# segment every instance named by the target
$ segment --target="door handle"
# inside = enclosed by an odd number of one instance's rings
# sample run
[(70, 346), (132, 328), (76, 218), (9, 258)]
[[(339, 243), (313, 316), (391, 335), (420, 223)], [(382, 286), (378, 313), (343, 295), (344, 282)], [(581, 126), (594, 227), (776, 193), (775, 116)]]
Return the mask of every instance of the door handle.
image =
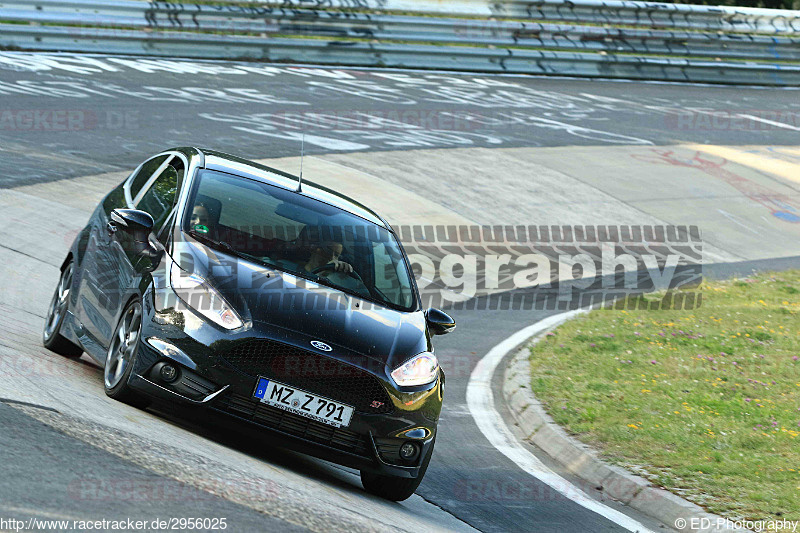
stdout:
[(107, 233), (111, 236), (115, 235), (117, 231), (117, 226), (113, 221), (109, 221), (106, 226)]

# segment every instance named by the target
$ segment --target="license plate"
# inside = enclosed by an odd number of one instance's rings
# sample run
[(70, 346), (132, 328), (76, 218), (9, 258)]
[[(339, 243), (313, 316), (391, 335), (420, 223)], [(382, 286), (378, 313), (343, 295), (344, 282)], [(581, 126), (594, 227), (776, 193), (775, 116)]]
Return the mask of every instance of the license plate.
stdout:
[(352, 407), (291, 386), (287, 385), (265, 378), (260, 378), (253, 396), (264, 403), (283, 410), (309, 418), (338, 428), (348, 426), (354, 410)]

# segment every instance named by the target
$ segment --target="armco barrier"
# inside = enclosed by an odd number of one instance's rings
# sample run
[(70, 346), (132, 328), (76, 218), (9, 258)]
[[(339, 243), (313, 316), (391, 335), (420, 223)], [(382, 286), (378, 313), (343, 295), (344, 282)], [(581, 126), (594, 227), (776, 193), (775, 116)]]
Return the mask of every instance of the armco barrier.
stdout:
[[(679, 29), (703, 29), (713, 31), (729, 31), (762, 32), (767, 34), (800, 32), (800, 12), (792, 10), (781, 10), (728, 6), (713, 6), (618, 0), (434, 0), (284, 0), (274, 1), (254, 0), (249, 4), (260, 7), (279, 7), (283, 9), (306, 9), (348, 11), (386, 11), (479, 17), (520, 18), (543, 20), (576, 21), (599, 24), (620, 24)], [(227, 0), (239, 4), (240, 0)]]
[[(405, 0), (337, 0), (289, 1), (277, 4), (184, 4), (127, 0), (13, 0), (0, 3), (0, 46), (40, 50), (85, 51), (219, 58), (244, 58), (336, 64), (455, 69), (459, 70), (728, 83), (799, 85), (797, 71), (800, 65), (800, 12), (632, 2), (558, 1), (525, 2), (509, 1), (494, 3)], [(543, 21), (501, 20), (471, 17), (480, 8)], [(407, 11), (438, 13), (437, 8), (463, 10), (462, 17), (416, 16)], [(613, 27), (616, 21), (627, 20), (621, 25), (634, 27)]]
[(243, 34), (276, 33), (303, 36), (323, 36), (340, 38), (369, 39), (447, 44), (471, 44), (523, 48), (672, 56), (682, 56), (762, 60), (800, 60), (800, 39), (757, 35), (637, 29), (511, 21), (488, 21), (465, 19), (420, 17), (359, 13), (351, 13), (346, 17), (326, 12), (294, 11), (288, 14), (279, 8), (263, 8), (252, 11), (226, 11), (223, 6), (194, 5), (189, 9), (158, 5), (142, 13), (142, 2), (118, 2), (118, 15), (111, 14), (107, 3), (72, 2), (60, 0), (58, 6), (48, 3), (42, 11), (0, 8), (0, 19), (9, 22), (32, 22), (55, 24), (131, 27), (136, 28), (185, 29)]

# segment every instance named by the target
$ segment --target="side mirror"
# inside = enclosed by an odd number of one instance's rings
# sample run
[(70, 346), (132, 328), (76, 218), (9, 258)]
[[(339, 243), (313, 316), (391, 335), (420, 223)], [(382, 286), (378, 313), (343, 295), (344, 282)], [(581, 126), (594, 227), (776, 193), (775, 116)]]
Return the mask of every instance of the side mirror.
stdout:
[(456, 325), (454, 319), (442, 311), (434, 308), (430, 308), (425, 313), (427, 325), (431, 332), (435, 335), (441, 335), (449, 333), (455, 329)]
[(110, 215), (110, 220), (107, 226), (107, 230), (112, 234), (120, 230), (130, 234), (134, 241), (139, 242), (147, 243), (149, 236), (152, 231), (154, 225), (154, 221), (151, 215), (144, 211), (132, 209), (114, 209)]
[(165, 252), (164, 248), (155, 238), (151, 238), (154, 222), (152, 216), (144, 211), (132, 209), (114, 209), (111, 213), (107, 229), (110, 235), (116, 234), (119, 230), (125, 232), (133, 240), (121, 244), (129, 255), (131, 262), (137, 266), (137, 270), (144, 272), (152, 272), (158, 265), (163, 257)]

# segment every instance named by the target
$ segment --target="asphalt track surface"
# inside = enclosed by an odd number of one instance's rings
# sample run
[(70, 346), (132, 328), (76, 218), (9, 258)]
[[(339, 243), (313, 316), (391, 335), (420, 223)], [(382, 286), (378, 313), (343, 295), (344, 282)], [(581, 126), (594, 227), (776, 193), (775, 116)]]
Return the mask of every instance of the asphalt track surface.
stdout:
[(798, 130), (769, 127), (763, 123), (735, 121), (742, 114), (785, 122), (787, 112), (796, 124), (800, 103), (796, 90), (498, 76), (277, 66), (254, 63), (222, 63), (0, 52), (0, 139), (0, 188), (129, 168), (141, 162), (143, 156), (176, 145), (201, 145), (254, 158), (298, 155), (301, 135), (305, 132), (307, 154), (434, 148), (652, 144), (709, 143), (720, 145), (796, 144)]
[[(168, 495), (180, 495), (180, 499), (196, 502), (206, 516), (236, 516), (236, 527), (254, 531), (271, 528), (281, 531), (304, 531), (304, 529), (290, 523), (263, 515), (247, 507), (233, 503), (171, 479), (163, 477), (132, 463), (120, 460), (117, 456), (76, 439), (40, 422), (8, 404), (0, 403), (0, 447), (3, 451), (3, 491), (0, 511), (7, 519), (11, 514), (19, 519), (69, 517), (76, 520), (85, 520), (90, 517), (107, 515), (109, 507), (113, 507), (117, 516), (150, 522), (156, 517), (175, 517), (175, 500)], [(93, 491), (87, 482), (75, 482), (85, 471), (89, 464), (94, 475), (107, 475), (129, 482), (131, 487), (144, 487), (156, 484), (165, 497), (160, 499), (148, 498), (146, 502), (127, 493), (127, 499), (121, 493)], [(60, 509), (57, 516), (41, 515), (42, 510), (54, 507)], [(26, 482), (8, 482), (12, 480), (26, 480)]]
[[(203, 145), (253, 158), (296, 156), (303, 131), (308, 154), (480, 146), (486, 147), (665, 144), (688, 142), (723, 144), (797, 144), (798, 132), (791, 129), (705, 127), (711, 112), (722, 118), (745, 114), (762, 117), (800, 109), (797, 91), (786, 90), (511, 77), (278, 66), (254, 63), (172, 62), (125, 58), (1, 53), (0, 66), (0, 189), (135, 167), (145, 156), (173, 145)], [(579, 506), (521, 471), (486, 441), (469, 414), (465, 398), (467, 380), (476, 361), (503, 338), (553, 312), (455, 311), (458, 332), (437, 340), (437, 354), (449, 361), (448, 387), (434, 459), (417, 494), (470, 527), (483, 531), (617, 531), (619, 526)], [(47, 426), (10, 404), (0, 403), (0, 514), (37, 515), (37, 510), (57, 503), (65, 515), (76, 517), (104, 515), (149, 517), (202, 510), (202, 516), (229, 516), (239, 531), (273, 528), (283, 531), (297, 526), (207, 493), (191, 498), (192, 489)], [(69, 488), (81, 471), (106, 479), (160, 479), (167, 493), (180, 490), (190, 495), (178, 502), (129, 499), (76, 498)], [(331, 475), (329, 465), (276, 452), (263, 460), (319, 480), (351, 498), (361, 497), (357, 480)], [(201, 421), (158, 410), (146, 413), (167, 426), (178, 425), (224, 446), (260, 457), (247, 439), (211, 431)], [(713, 267), (719, 276), (775, 265), (766, 262)], [(654, 531), (663, 526), (610, 501)], [(39, 327), (41, 318), (30, 316), (31, 326)], [(786, 260), (784, 266), (796, 266), (797, 260)], [(100, 370), (91, 368), (100, 383)]]

